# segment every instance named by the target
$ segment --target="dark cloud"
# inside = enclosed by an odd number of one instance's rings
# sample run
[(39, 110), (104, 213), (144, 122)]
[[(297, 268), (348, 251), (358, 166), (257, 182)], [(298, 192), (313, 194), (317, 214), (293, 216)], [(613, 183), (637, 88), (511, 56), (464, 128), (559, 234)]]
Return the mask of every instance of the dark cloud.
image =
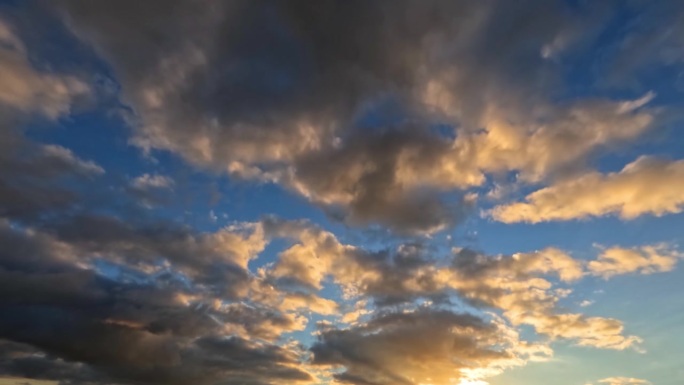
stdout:
[[(613, 319), (561, 313), (557, 304), (564, 294), (554, 286), (553, 278), (568, 284), (585, 274), (581, 264), (557, 249), (494, 257), (462, 249), (446, 259), (420, 240), (377, 251), (345, 243), (330, 232), (305, 221), (286, 221), (271, 217), (205, 232), (170, 219), (155, 207), (174, 199), (174, 179), (149, 174), (116, 179), (91, 160), (81, 159), (69, 149), (32, 140), (23, 129), (33, 119), (52, 121), (69, 115), (77, 100), (98, 92), (82, 77), (51, 70), (49, 65), (36, 66), (12, 22), (0, 21), (0, 374), (79, 384), (224, 384), (271, 385), (315, 382), (314, 373), (355, 384), (415, 384), (465, 378), (481, 379), (551, 353), (546, 345), (521, 341), (514, 326), (530, 324), (539, 335), (589, 346), (624, 349), (640, 340), (623, 334), (623, 324)], [(170, 150), (199, 167), (240, 177), (279, 183), (353, 226), (387, 228), (399, 236), (424, 235), (455, 225), (471, 212), (477, 197), (469, 189), (483, 186), (492, 175), (519, 172), (522, 181), (535, 183), (579, 163), (599, 147), (636, 138), (651, 126), (655, 115), (643, 106), (653, 98), (652, 92), (637, 100), (555, 103), (551, 97), (563, 80), (555, 64), (567, 51), (588, 41), (605, 17), (605, 4), (581, 8), (588, 16), (562, 1), (318, 1), (315, 6), (305, 2), (249, 1), (221, 2), (198, 0), (92, 2), (67, 0), (48, 3), (43, 10), (107, 60), (121, 85), (123, 98), (132, 108), (133, 143), (147, 151)], [(289, 339), (293, 332), (305, 332), (312, 313), (325, 318), (310, 351)], [(274, 239), (286, 244), (256, 268), (251, 264)], [(463, 301), (481, 316), (453, 311)]]
[[(44, 356), (22, 357), (20, 349), (15, 352), (19, 358), (7, 364), (6, 373), (21, 374), (32, 368), (31, 378), (71, 379), (76, 383), (138, 382), (156, 384), (209, 383), (222, 379), (243, 383), (271, 383), (282, 380), (295, 381), (310, 379), (310, 375), (297, 367), (297, 353), (268, 343), (221, 336), (225, 326), (231, 324), (247, 329), (246, 338), (258, 337), (277, 338), (279, 330), (286, 330), (293, 323), (275, 310), (250, 314), (237, 314), (232, 308), (224, 311), (211, 306), (189, 305), (181, 298), (199, 294), (183, 285), (170, 285), (162, 279), (138, 283), (112, 279), (89, 268), (80, 251), (49, 236), (20, 230), (4, 225), (0, 232), (4, 248), (0, 258), (0, 338), (32, 346), (52, 357), (59, 357), (63, 362)], [(53, 377), (65, 372), (71, 373), (65, 378)]]
[(60, 384), (94, 384), (99, 382), (100, 377), (93, 370), (78, 363), (73, 363), (65, 361), (57, 356), (45, 354), (45, 353), (28, 345), (2, 340), (0, 343), (0, 371), (5, 375), (20, 377), (31, 379), (58, 380)]
[(80, 159), (68, 150), (60, 146), (42, 145), (25, 139), (22, 132), (18, 129), (24, 119), (9, 110), (0, 120), (0, 216), (20, 219), (33, 220), (56, 210), (65, 210), (73, 206), (78, 200), (78, 194), (72, 185), (97, 176), (104, 171), (94, 163)]
[[(164, 149), (179, 153), (194, 164), (243, 177), (280, 182), (355, 225), (379, 224), (401, 233), (430, 233), (459, 222), (470, 203), (459, 199), (440, 199), (441, 193), (484, 183), (483, 171), (502, 172), (533, 167), (506, 156), (503, 160), (477, 159), (476, 149), (465, 138), (456, 143), (429, 127), (444, 122), (455, 127), (466, 138), (493, 123), (491, 114), (510, 114), (501, 118), (519, 122), (522, 136), (536, 120), (529, 111), (547, 111), (540, 119), (554, 121), (556, 113), (545, 99), (563, 79), (547, 56), (572, 48), (592, 35), (606, 16), (605, 6), (592, 4), (582, 15), (564, 2), (444, 1), (351, 2), (323, 1), (313, 7), (301, 2), (243, 1), (220, 3), (201, 1), (145, 2), (124, 1), (105, 5), (74, 1), (59, 1), (55, 6), (76, 34), (93, 45), (114, 67), (127, 101), (137, 112), (136, 143), (146, 149)], [(377, 106), (387, 99), (396, 100), (397, 121), (377, 113)], [(586, 149), (561, 162), (567, 165), (586, 154)], [(359, 122), (370, 120), (382, 133)], [(548, 162), (533, 155), (537, 162)]]
[(440, 310), (421, 309), (411, 312), (380, 314), (365, 324), (348, 329), (323, 330), (317, 343), (312, 347), (315, 364), (343, 366), (346, 370), (334, 376), (340, 381), (355, 384), (403, 384), (410, 385), (428, 382), (446, 382), (456, 379), (467, 378), (467, 371), (460, 370), (471, 368), (494, 368), (517, 356), (519, 347), (515, 339), (506, 340), (498, 326), (472, 315)]
[(86, 252), (93, 253), (109, 260), (145, 270), (147, 269), (158, 270), (162, 261), (167, 261), (180, 271), (198, 282), (211, 286), (218, 292), (228, 297), (233, 297), (247, 282), (246, 262), (263, 248), (264, 240), (259, 234), (247, 228), (243, 234), (226, 230), (215, 233), (200, 233), (174, 223), (126, 216), (122, 219), (113, 216), (90, 214), (83, 214), (70, 217), (66, 216), (50, 223), (42, 224), (42, 229), (79, 248)]
[(359, 225), (379, 224), (400, 233), (419, 231), (431, 232), (453, 225), (467, 216), (469, 207), (462, 197), (453, 197), (451, 203), (440, 197), (438, 188), (427, 186), (414, 186), (402, 173), (410, 162), (411, 173), (420, 174), (427, 173), (449, 153), (450, 141), (416, 130), (406, 129), (374, 134), (370, 133), (355, 133), (339, 147), (326, 152), (317, 152), (300, 158), (295, 164), (296, 174), (289, 183), (301, 187), (302, 192), (313, 200), (333, 207), (341, 204), (348, 208), (348, 212), (343, 212), (343, 219), (348, 223)]

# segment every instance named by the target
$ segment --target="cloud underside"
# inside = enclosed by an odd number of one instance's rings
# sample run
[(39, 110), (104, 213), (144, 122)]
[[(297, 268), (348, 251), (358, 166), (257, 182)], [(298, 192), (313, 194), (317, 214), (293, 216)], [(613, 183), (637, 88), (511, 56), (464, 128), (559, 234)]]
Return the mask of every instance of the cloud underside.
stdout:
[[(5, 374), (35, 378), (68, 380), (77, 383), (139, 382), (160, 383), (213, 383), (219, 379), (253, 384), (308, 383), (331, 375), (343, 382), (381, 384), (416, 384), (429, 380), (449, 381), (466, 378), (483, 379), (532, 360), (545, 360), (551, 357), (550, 341), (563, 340), (582, 346), (620, 350), (638, 346), (639, 337), (626, 335), (620, 320), (563, 312), (556, 303), (571, 291), (557, 288), (555, 282), (573, 283), (592, 273), (607, 277), (634, 272), (650, 273), (637, 267), (601, 270), (607, 256), (585, 264), (556, 249), (509, 256), (487, 256), (467, 250), (454, 251), (451, 265), (435, 269), (422, 249), (409, 246), (379, 254), (340, 243), (333, 235), (304, 222), (288, 222), (273, 218), (210, 234), (195, 234), (169, 229), (138, 229), (134, 235), (126, 225), (111, 218), (97, 224), (104, 232), (88, 232), (95, 218), (80, 217), (44, 230), (15, 228), (6, 221), (0, 228), (0, 238), (7, 249), (0, 253), (0, 303), (4, 316), (0, 322)], [(334, 322), (319, 325), (318, 340), (310, 349), (287, 342), (286, 334), (304, 330), (312, 314), (318, 314)], [(245, 262), (257, 257), (271, 239), (292, 241), (275, 263), (250, 272)], [(325, 280), (337, 286), (345, 302), (321, 297), (320, 285)], [(516, 329), (520, 325), (529, 325), (544, 339), (536, 342), (525, 341)], [(466, 313), (453, 307), (453, 300), (467, 301)], [(416, 299), (429, 300), (430, 306), (416, 304)], [(360, 316), (345, 316), (362, 309)], [(171, 238), (184, 241), (167, 244)]]
[[(472, 206), (463, 191), (486, 184), (488, 176), (517, 173), (522, 182), (536, 182), (582, 166), (585, 159), (597, 151), (632, 141), (652, 129), (658, 112), (645, 106), (655, 95), (649, 92), (630, 100), (593, 99), (562, 103), (550, 103), (549, 96), (563, 81), (549, 57), (591, 42), (600, 27), (603, 13), (598, 7), (593, 17), (585, 18), (541, 0), (523, 4), (504, 2), (399, 2), (393, 5), (362, 2), (345, 3), (327, 1), (317, 6), (241, 1), (224, 4), (184, 1), (157, 3), (118, 2), (104, 6), (64, 0), (56, 6), (74, 32), (111, 63), (122, 86), (125, 101), (134, 109), (135, 143), (146, 150), (169, 150), (200, 167), (245, 178), (277, 183), (324, 208), (332, 216), (354, 225), (380, 225), (399, 233), (431, 233), (463, 220)], [(112, 23), (112, 14), (122, 21)]]
[[(424, 238), (401, 238), (401, 245), (372, 250), (355, 245), (312, 223), (268, 216), (203, 232), (155, 211), (178, 187), (173, 176), (145, 173), (119, 181), (100, 165), (58, 145), (38, 142), (23, 130), (28, 121), (57, 122), (82, 101), (97, 97), (92, 79), (81, 73), (67, 74), (38, 66), (12, 23), (0, 20), (0, 349), (0, 375), (75, 384), (309, 384), (333, 381), (364, 385), (478, 382), (525, 363), (551, 359), (553, 343), (614, 350), (639, 349), (640, 337), (630, 334), (620, 320), (570, 311), (563, 302), (580, 281), (672, 271), (682, 255), (669, 244), (597, 247), (596, 257), (585, 262), (555, 247), (509, 255), (491, 255), (462, 247), (440, 252)], [(111, 2), (55, 1), (46, 11), (109, 64), (122, 88), (122, 101), (130, 107), (131, 142), (151, 154), (168, 150), (203, 170), (278, 184), (325, 209), (331, 216), (355, 227), (378, 226), (400, 235), (428, 235), (458, 223), (477, 206), (473, 188), (483, 188), (494, 178), (517, 174), (516, 183), (552, 183), (519, 202), (499, 205), (489, 213), (502, 222), (563, 220), (616, 213), (624, 218), (680, 212), (683, 162), (642, 157), (612, 175), (586, 171), (586, 161), (600, 150), (635, 140), (653, 128), (660, 115), (647, 105), (656, 95), (648, 92), (624, 100), (600, 99), (551, 103), (552, 90), (563, 82), (552, 61), (595, 37), (604, 15), (584, 18), (544, 1), (514, 2), (322, 2), (317, 5), (259, 1), (217, 1)], [(645, 384), (644, 380), (616, 377), (598, 381), (610, 385)], [(533, 338), (521, 334), (528, 327)]]

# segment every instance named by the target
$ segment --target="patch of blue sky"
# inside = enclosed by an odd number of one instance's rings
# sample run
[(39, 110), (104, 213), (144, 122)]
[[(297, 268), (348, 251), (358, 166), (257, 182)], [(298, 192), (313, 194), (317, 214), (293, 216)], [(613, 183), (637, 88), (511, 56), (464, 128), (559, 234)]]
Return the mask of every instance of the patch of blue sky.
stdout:
[(684, 244), (684, 238), (680, 230), (684, 224), (684, 214), (671, 214), (660, 217), (646, 216), (632, 220), (625, 221), (613, 216), (561, 222), (553, 222), (534, 224), (519, 223), (509, 224), (498, 223), (486, 218), (475, 219), (474, 229), (477, 233), (477, 243), (491, 253), (508, 253), (537, 250), (547, 247), (552, 246), (571, 251), (579, 251), (590, 255), (594, 244), (599, 243), (606, 246), (618, 245), (627, 247), (647, 244), (667, 242), (678, 244)]
[(192, 291), (194, 285), (191, 279), (180, 272), (168, 268), (161, 259), (155, 264), (157, 269), (153, 272), (138, 270), (130, 266), (125, 265), (98, 258), (94, 260), (92, 267), (99, 276), (111, 281), (129, 285), (154, 286), (161, 284), (162, 281), (165, 285), (172, 282), (176, 285), (183, 287), (187, 290)]
[(359, 129), (381, 132), (385, 130), (391, 130), (402, 126), (408, 122), (410, 118), (400, 100), (394, 95), (387, 93), (377, 97), (376, 99), (368, 102), (363, 106), (357, 114), (356, 119), (351, 125)]

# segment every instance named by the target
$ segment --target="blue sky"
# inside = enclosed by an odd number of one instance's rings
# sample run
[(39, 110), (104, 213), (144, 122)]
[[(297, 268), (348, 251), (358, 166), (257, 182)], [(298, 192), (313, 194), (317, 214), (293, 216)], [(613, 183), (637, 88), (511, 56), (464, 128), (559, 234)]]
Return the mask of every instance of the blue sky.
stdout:
[(684, 339), (684, 273), (681, 268), (684, 221), (684, 137), (680, 132), (684, 82), (684, 6), (676, 1), (501, 1), (293, 2), (196, 0), (93, 2), (67, 1), (46, 2), (0, 1), (0, 245), (0, 384), (174, 384), (537, 385), (680, 385), (684, 379), (680, 361)]

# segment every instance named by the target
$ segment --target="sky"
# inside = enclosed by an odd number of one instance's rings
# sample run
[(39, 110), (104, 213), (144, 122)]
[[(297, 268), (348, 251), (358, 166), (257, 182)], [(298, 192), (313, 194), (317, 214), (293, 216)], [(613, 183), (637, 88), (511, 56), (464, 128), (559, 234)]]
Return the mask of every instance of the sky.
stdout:
[(4, 1), (0, 1), (0, 385), (681, 385), (684, 381), (684, 252), (684, 2), (673, 0), (466, 0), (280, 1), (252, 0)]

